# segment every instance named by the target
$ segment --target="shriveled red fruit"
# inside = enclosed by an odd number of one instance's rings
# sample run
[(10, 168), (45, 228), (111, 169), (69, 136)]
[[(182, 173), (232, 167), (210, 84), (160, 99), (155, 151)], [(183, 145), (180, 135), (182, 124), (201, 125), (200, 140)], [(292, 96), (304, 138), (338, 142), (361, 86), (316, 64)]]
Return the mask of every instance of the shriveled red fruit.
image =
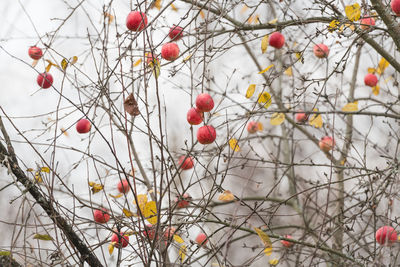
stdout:
[(206, 234), (202, 233), (199, 233), (196, 238), (195, 241), (199, 246), (203, 246), (203, 247), (207, 244), (208, 240)]
[(171, 43), (171, 42), (163, 45), (161, 51), (161, 57), (169, 61), (174, 61), (179, 55), (179, 46), (175, 43)]
[(329, 49), (327, 45), (320, 43), (322, 44), (316, 44), (313, 49), (314, 55), (319, 58), (327, 58), (329, 54)]
[(175, 198), (175, 202), (177, 205), (177, 207), (178, 209), (188, 207), (190, 203), (191, 197), (188, 193), (184, 193), (182, 196), (178, 196)]
[(111, 242), (115, 242), (114, 245), (114, 247), (119, 248), (123, 248), (128, 246), (129, 242), (129, 236), (123, 234), (125, 233), (121, 232), (119, 234), (115, 233), (113, 234), (111, 238)]
[(98, 223), (105, 223), (109, 221), (110, 217), (106, 209), (97, 209), (93, 211), (94, 221), (96, 221)]
[(279, 32), (273, 32), (269, 37), (269, 45), (275, 48), (279, 49), (283, 47), (285, 42), (285, 37)]
[(212, 110), (214, 106), (214, 102), (212, 97), (207, 93), (202, 93), (197, 96), (195, 101), (197, 109), (201, 112), (207, 112)]
[(370, 26), (374, 26), (375, 24), (375, 19), (371, 17), (365, 17), (360, 20), (360, 28), (364, 30), (366, 30), (370, 28)]
[(328, 151), (332, 150), (335, 145), (335, 142), (333, 138), (329, 136), (326, 136), (322, 138), (321, 139), (319, 142), (319, 146), (321, 150), (325, 152), (330, 152)]
[(120, 181), (117, 186), (119, 192), (122, 193), (128, 193), (130, 190), (130, 188), (127, 180), (123, 179), (125, 180)]
[(397, 233), (395, 229), (393, 227), (389, 226), (383, 226), (376, 231), (376, 241), (381, 245), (390, 245), (397, 241)]
[(376, 86), (378, 82), (378, 80), (377, 76), (371, 73), (369, 73), (364, 77), (364, 81), (365, 85), (372, 87)]
[(140, 31), (144, 29), (147, 25), (148, 22), (146, 14), (142, 12), (138, 11), (131, 11), (128, 15), (126, 21), (126, 25), (129, 30), (134, 31)]
[(147, 237), (151, 240), (153, 240), (156, 236), (156, 232), (155, 227), (151, 224), (146, 224), (144, 228), (146, 229), (143, 232), (143, 236)]
[(216, 138), (216, 132), (214, 127), (209, 125), (205, 125), (205, 126), (200, 127), (197, 132), (197, 138), (200, 144), (210, 144), (214, 142)]
[(193, 168), (194, 165), (194, 161), (192, 157), (190, 156), (187, 157), (184, 155), (180, 157), (178, 161), (178, 166), (182, 166), (180, 167), (184, 170), (188, 170), (192, 168)]
[[(280, 241), (283, 246), (287, 248), (289, 248), (293, 246), (294, 244), (292, 242), (284, 240), (282, 240)], [(284, 237), (289, 239), (293, 239), (291, 235), (285, 235)]]
[(91, 124), (89, 120), (85, 119), (82, 119), (78, 121), (76, 125), (76, 129), (78, 133), (82, 134), (87, 133), (89, 132), (91, 128)]
[(31, 58), (35, 60), (39, 60), (42, 56), (43, 54), (42, 49), (36, 46), (32, 46), (28, 49), (28, 53)]
[(247, 131), (250, 133), (256, 133), (259, 129), (259, 125), (257, 124), (260, 124), (256, 121), (250, 121), (249, 123), (248, 121), (247, 127)]
[(191, 108), (187, 113), (187, 119), (188, 123), (192, 125), (196, 125), (200, 124), (203, 120), (203, 112), (200, 111), (196, 108)]
[(176, 41), (182, 38), (183, 34), (183, 28), (179, 26), (173, 25), (170, 29), (169, 34), (168, 34), (170, 38), (174, 41)]
[(305, 113), (296, 113), (296, 116), (295, 117), (297, 122), (300, 123), (304, 123), (308, 121), (308, 117), (310, 117)]
[(53, 78), (51, 74), (46, 72), (39, 74), (37, 78), (37, 84), (42, 88), (46, 89), (52, 86), (53, 80)]
[(398, 16), (400, 16), (400, 0), (392, 0), (391, 3), (391, 8), (394, 13)]

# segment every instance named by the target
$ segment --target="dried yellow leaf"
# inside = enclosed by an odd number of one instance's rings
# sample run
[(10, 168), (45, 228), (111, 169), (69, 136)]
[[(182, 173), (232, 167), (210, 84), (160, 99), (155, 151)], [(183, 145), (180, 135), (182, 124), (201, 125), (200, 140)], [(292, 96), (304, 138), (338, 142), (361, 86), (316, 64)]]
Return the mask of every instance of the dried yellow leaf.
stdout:
[(153, 5), (153, 7), (157, 8), (159, 11), (161, 8), (161, 2), (163, 1), (160, 0), (156, 0)]
[(114, 18), (115, 17), (111, 14), (106, 12), (104, 14), (105, 18), (108, 18), (108, 24), (111, 24), (113, 22)]
[(218, 200), (225, 202), (229, 202), (234, 200), (235, 198), (231, 191), (227, 190), (226, 190), (221, 194), (219, 195)]
[[(147, 195), (145, 194), (139, 194), (138, 196), (137, 194), (138, 204), (138, 208), (143, 214), (144, 212), (144, 211), (146, 204), (148, 200)], [(134, 199), (133, 204), (137, 205)]]
[(347, 103), (342, 109), (342, 111), (349, 112), (359, 111), (358, 110), (358, 101), (356, 101), (352, 103)]
[(78, 59), (78, 57), (77, 56), (73, 56), (71, 61), (70, 64), (72, 65), (76, 63)]
[(192, 56), (192, 54), (190, 54), (184, 58), (183, 61), (185, 62), (189, 60)]
[(139, 59), (136, 61), (135, 62), (133, 65), (133, 67), (137, 67), (139, 64), (140, 66), (140, 64), (142, 61), (141, 57), (140, 59)]
[(35, 239), (46, 241), (50, 241), (54, 239), (50, 236), (49, 235), (35, 234), (33, 238), (34, 239)]
[[(309, 123), (310, 125), (315, 127), (316, 128), (321, 128), (323, 124), (323, 122), (322, 118), (320, 114), (313, 114), (309, 121)], [(312, 110), (317, 112), (319, 110), (315, 108), (315, 109)]]
[(32, 63), (32, 67), (35, 67), (37, 64), (39, 60), (34, 60)]
[(381, 86), (377, 85), (373, 87), (372, 86), (372, 91), (374, 95), (378, 95), (380, 91), (380, 87)]
[(200, 11), (200, 15), (203, 20), (205, 18), (205, 14), (201, 9)]
[(49, 173), (50, 173), (50, 169), (47, 167), (42, 167), (40, 171), (42, 172)]
[(267, 51), (268, 46), (269, 42), (268, 43), (269, 39), (269, 35), (266, 35), (262, 38), (261, 43), (261, 50), (263, 54)]
[(64, 70), (65, 71), (68, 65), (68, 61), (64, 58), (61, 62), (61, 66), (62, 70)]
[(89, 181), (89, 183), (88, 183), (91, 188), (92, 193), (94, 194), (100, 192), (102, 189), (103, 191), (104, 186), (100, 184), (98, 184), (94, 182)]
[(258, 129), (256, 130), (260, 131), (263, 131), (263, 124), (261, 122), (257, 122)]
[(277, 126), (278, 125), (282, 124), (285, 120), (285, 114), (283, 113), (273, 113), (271, 117), (270, 124), (273, 125)]
[(262, 92), (264, 93), (260, 93), (258, 97), (258, 103), (263, 104), (264, 104), (264, 107), (267, 108), (270, 106), (272, 101), (271, 100), (271, 95), (267, 92)]
[(180, 246), (178, 253), (181, 261), (182, 262), (183, 262), (186, 256), (186, 247), (187, 246), (184, 245)]
[(173, 4), (170, 4), (170, 8), (171, 7), (173, 11), (177, 12), (178, 11), (177, 7)]
[(49, 72), (50, 70), (53, 65), (53, 64), (50, 63), (46, 66), (45, 71), (45, 72)]
[(135, 216), (135, 214), (127, 209), (124, 208), (123, 211), (124, 215), (129, 218), (130, 217)]
[(274, 259), (270, 259), (269, 262), (270, 265), (275, 266), (279, 263), (279, 260), (275, 258)]
[(33, 168), (29, 168), (25, 171), (30, 172), (34, 171), (34, 169)]
[(115, 199), (122, 197), (124, 195), (121, 193), (117, 195), (115, 195), (109, 194), (109, 196)]
[(179, 235), (174, 234), (173, 237), (173, 238), (176, 242), (181, 244), (185, 242), (184, 241)]
[(274, 64), (269, 65), (268, 67), (263, 70), (257, 73), (260, 74), (265, 73), (266, 72), (273, 67), (274, 67)]
[(11, 254), (11, 252), (9, 251), (0, 251), (0, 256), (10, 256)]
[(370, 73), (374, 74), (376, 71), (376, 69), (374, 68), (369, 68), (367, 69), (368, 73)]
[(64, 130), (66, 129), (62, 127), (60, 129), (63, 134), (68, 137), (69, 135), (67, 131), (68, 130)]
[(352, 5), (345, 6), (345, 13), (347, 18), (351, 21), (358, 21), (360, 19), (361, 13), (361, 9), (359, 4), (357, 3), (356, 3)]
[(39, 171), (36, 171), (35, 174), (35, 179), (37, 183), (39, 183), (43, 182), (43, 180), (41, 175)]
[(252, 15), (247, 19), (247, 23), (252, 24), (254, 20), (254, 16)]
[(297, 52), (296, 51), (295, 56), (303, 65), (304, 63), (304, 57), (303, 57), (301, 52)]
[(114, 243), (116, 242), (111, 242), (108, 247), (108, 251), (110, 255), (113, 253), (114, 247)]
[(381, 60), (379, 62), (377, 70), (376, 70), (379, 75), (383, 74), (385, 69), (389, 66), (389, 62), (384, 58), (381, 58)]
[(277, 18), (274, 19), (269, 21), (268, 24), (276, 24), (278, 20)]
[(246, 12), (248, 9), (248, 7), (245, 3), (241, 9), (240, 13), (242, 14)]
[(153, 224), (153, 225), (157, 223), (158, 219), (157, 218), (157, 210), (156, 203), (155, 201), (151, 201), (146, 203), (143, 213), (144, 217), (146, 218), (149, 223)]
[(332, 20), (329, 25), (328, 27), (328, 31), (331, 32), (332, 32), (339, 27), (340, 23), (338, 20)]
[(258, 23), (259, 24), (260, 23), (259, 19), (259, 15), (257, 15), (259, 14), (255, 15), (254, 22), (254, 24)]
[(293, 75), (292, 68), (293, 67), (288, 67), (285, 71), (284, 73), (288, 76), (291, 77)]
[(246, 92), (246, 98), (249, 98), (254, 94), (256, 86), (255, 84), (250, 84)]
[(232, 137), (229, 141), (229, 145), (231, 149), (235, 152), (239, 152), (240, 151), (240, 147), (239, 147), (237, 139), (233, 138)]
[(264, 253), (268, 256), (270, 256), (272, 253), (272, 244), (269, 237), (265, 232), (260, 229), (256, 227), (254, 227), (255, 230), (258, 235), (263, 243), (265, 248), (264, 251)]

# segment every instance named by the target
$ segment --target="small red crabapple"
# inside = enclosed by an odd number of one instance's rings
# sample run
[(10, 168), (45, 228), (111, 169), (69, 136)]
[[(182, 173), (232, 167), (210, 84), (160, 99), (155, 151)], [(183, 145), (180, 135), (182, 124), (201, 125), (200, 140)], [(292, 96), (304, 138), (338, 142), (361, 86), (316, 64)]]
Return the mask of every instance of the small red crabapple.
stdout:
[(275, 48), (279, 49), (283, 47), (285, 42), (285, 37), (279, 32), (273, 32), (269, 37), (269, 45)]
[(184, 193), (182, 196), (178, 196), (175, 198), (175, 202), (177, 206), (178, 209), (185, 208), (189, 206), (190, 204), (191, 197), (188, 193)]
[(183, 34), (183, 28), (179, 26), (173, 25), (170, 29), (169, 34), (168, 34), (170, 38), (174, 41), (176, 41), (182, 38)]
[(130, 188), (127, 180), (123, 179), (125, 180), (120, 181), (117, 186), (119, 192), (121, 193), (125, 193), (125, 194), (129, 192), (130, 190)]
[(319, 142), (319, 146), (321, 150), (325, 152), (330, 152), (328, 151), (332, 150), (335, 145), (335, 142), (333, 138), (329, 136), (326, 136), (322, 138), (321, 139)]
[(110, 217), (107, 210), (103, 208), (102, 209), (98, 209), (94, 210), (93, 214), (94, 218), (94, 222), (95, 221), (98, 223), (105, 223), (109, 221)]
[(364, 81), (365, 85), (372, 87), (376, 86), (378, 82), (378, 80), (377, 76), (371, 73), (369, 73), (364, 77)]
[(37, 78), (37, 83), (41, 88), (46, 89), (52, 86), (53, 82), (53, 78), (51, 74), (47, 72), (45, 72), (40, 74), (39, 74)]
[(76, 129), (78, 133), (82, 134), (87, 133), (89, 132), (91, 128), (91, 124), (89, 120), (85, 119), (82, 119), (78, 121), (76, 125)]
[(174, 61), (179, 55), (179, 46), (175, 43), (171, 43), (171, 42), (163, 45), (161, 51), (161, 57), (169, 61)]
[(329, 54), (329, 47), (322, 43), (320, 44), (316, 44), (313, 49), (314, 55), (319, 58), (327, 58)]
[(296, 113), (296, 116), (295, 117), (297, 122), (300, 123), (304, 123), (308, 121), (308, 117), (310, 117), (305, 113)]
[(128, 246), (129, 242), (129, 236), (126, 235), (122, 232), (118, 233), (120, 234), (114, 233), (111, 238), (111, 242), (114, 242), (114, 247), (119, 248), (123, 248)]
[[(294, 244), (292, 242), (284, 240), (282, 240), (280, 241), (283, 246), (287, 248), (289, 248), (293, 246)], [(285, 235), (284, 237), (289, 239), (293, 239), (294, 238), (290, 235)]]
[(28, 53), (31, 58), (35, 60), (39, 60), (43, 55), (42, 49), (36, 46), (32, 46), (28, 49)]
[(192, 125), (196, 125), (200, 124), (203, 120), (203, 112), (200, 111), (196, 108), (191, 108), (187, 113), (187, 119), (188, 123)]
[(181, 166), (181, 169), (186, 170), (192, 169), (194, 165), (194, 161), (192, 157), (191, 156), (187, 156), (183, 155), (179, 158), (178, 162), (178, 166)]
[(131, 11), (128, 15), (126, 21), (126, 25), (129, 30), (134, 31), (140, 31), (144, 29), (147, 25), (148, 21), (147, 22), (147, 17), (145, 13), (137, 11)]
[(195, 241), (199, 246), (205, 247), (205, 245), (206, 245), (208, 241), (207, 237), (205, 233), (199, 233), (196, 238)]
[(207, 93), (203, 93), (199, 95), (198, 95), (195, 100), (197, 109), (202, 112), (206, 112), (211, 111), (214, 107), (214, 102), (212, 97)]
[(214, 127), (209, 125), (205, 125), (205, 126), (200, 127), (197, 132), (197, 140), (198, 140), (200, 144), (210, 144), (214, 142), (216, 138), (216, 132)]
[(397, 233), (395, 229), (393, 227), (389, 226), (383, 226), (376, 231), (376, 241), (381, 245), (391, 245), (397, 241)]

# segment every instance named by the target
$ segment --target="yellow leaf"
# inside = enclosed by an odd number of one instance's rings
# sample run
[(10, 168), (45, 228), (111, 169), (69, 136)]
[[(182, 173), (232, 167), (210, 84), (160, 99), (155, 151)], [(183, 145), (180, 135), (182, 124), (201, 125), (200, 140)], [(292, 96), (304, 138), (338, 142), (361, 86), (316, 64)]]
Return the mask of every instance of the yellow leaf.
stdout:
[(46, 66), (45, 71), (45, 72), (49, 72), (52, 66), (52, 64), (50, 63)]
[(173, 234), (173, 238), (176, 242), (181, 244), (185, 242), (184, 241), (180, 236), (175, 234), (174, 236)]
[(239, 147), (237, 139), (233, 138), (229, 140), (229, 145), (231, 149), (235, 152), (239, 152), (240, 151), (240, 147)]
[(269, 39), (269, 35), (265, 35), (262, 39), (261, 44), (261, 50), (263, 54), (267, 51), (268, 43)]
[(289, 77), (293, 75), (292, 71), (292, 67), (288, 67), (285, 71), (284, 73), (288, 76), (289, 76)]
[(33, 168), (29, 168), (25, 171), (29, 172), (33, 172), (35, 170)]
[(259, 19), (259, 15), (257, 14), (256, 13), (254, 20), (254, 24), (259, 23), (260, 23)]
[(134, 216), (136, 215), (132, 212), (124, 208), (123, 211), (124, 215), (129, 218), (130, 217)]
[(273, 113), (271, 117), (270, 124), (273, 125), (277, 126), (278, 125), (282, 124), (285, 120), (285, 114), (283, 113)]
[(10, 256), (11, 254), (11, 252), (9, 251), (0, 251), (0, 256)]
[[(146, 204), (148, 200), (147, 195), (145, 194), (139, 194), (138, 196), (137, 194), (138, 204), (138, 208), (143, 214), (144, 212), (144, 211)], [(137, 205), (134, 199), (133, 204)]]
[(47, 167), (42, 167), (40, 171), (43, 172), (50, 173), (50, 169)]
[(88, 181), (90, 182), (88, 183), (91, 188), (91, 190), (93, 194), (97, 193), (103, 189), (104, 187), (103, 185), (95, 183), (96, 182), (92, 182)]
[(304, 57), (303, 57), (301, 52), (296, 52), (295, 55), (298, 60), (303, 64), (304, 64)]
[[(316, 128), (321, 128), (323, 124), (322, 118), (320, 114), (313, 114), (309, 121), (309, 123), (310, 125), (315, 127)], [(318, 109), (313, 109), (313, 111), (318, 111)]]
[(146, 203), (143, 213), (144, 217), (146, 218), (148, 222), (154, 225), (157, 224), (157, 210), (156, 203), (155, 201), (151, 201)]
[(338, 20), (332, 20), (329, 25), (328, 27), (328, 31), (331, 32), (332, 32), (339, 27), (340, 23)]
[(273, 64), (270, 65), (266, 68), (263, 70), (257, 73), (260, 74), (265, 73), (266, 72), (275, 65)]
[(359, 4), (357, 3), (356, 3), (352, 5), (345, 6), (345, 13), (347, 17), (350, 21), (358, 21), (360, 19), (361, 13), (361, 9)]
[(368, 73), (370, 73), (374, 74), (376, 71), (376, 69), (374, 68), (369, 68), (367, 69)]
[(372, 87), (372, 91), (374, 95), (378, 95), (380, 91), (380, 89), (379, 85), (375, 85), (377, 86)]
[(269, 21), (268, 24), (276, 24), (278, 20), (277, 18), (274, 19)]
[(67, 131), (68, 130), (64, 130), (66, 129), (62, 127), (60, 129), (63, 134), (68, 137), (69, 135)]
[(269, 264), (273, 266), (276, 266), (279, 262), (279, 260), (275, 258), (270, 260), (269, 259)]
[(260, 93), (258, 97), (258, 103), (263, 104), (265, 103), (264, 107), (267, 108), (270, 106), (272, 101), (271, 100), (271, 95), (267, 92), (262, 92), (264, 93)]
[(122, 197), (124, 195), (121, 193), (117, 195), (115, 195), (109, 194), (109, 196), (115, 199)]
[(50, 241), (54, 239), (50, 236), (49, 235), (35, 234), (33, 238), (34, 239), (35, 239), (46, 241)]
[(77, 56), (73, 56), (70, 64), (73, 65), (77, 62), (78, 58)]
[(39, 171), (36, 171), (35, 174), (35, 178), (36, 182), (40, 183), (43, 182), (42, 176), (41, 175)]
[(157, 80), (158, 76), (159, 78), (160, 72), (160, 62), (159, 60), (155, 60), (156, 64), (152, 66), (153, 72), (153, 74)]
[(39, 60), (34, 60), (32, 63), (32, 67), (35, 67), (37, 64)]
[(261, 122), (257, 122), (258, 129), (256, 130), (260, 131), (263, 131), (263, 124)]
[(190, 54), (184, 58), (183, 61), (185, 62), (189, 60), (192, 56), (192, 54)]
[(394, 76), (390, 76), (384, 80), (384, 84), (385, 84), (390, 81), (393, 77)]
[(250, 84), (246, 92), (246, 98), (249, 98), (254, 94), (256, 86), (255, 84)]
[(113, 22), (114, 18), (114, 16), (109, 13), (105, 12), (104, 14), (105, 18), (108, 18), (108, 24), (111, 24)]
[(218, 198), (218, 200), (225, 202), (229, 202), (234, 200), (235, 198), (231, 191), (227, 190), (225, 190)]
[(171, 4), (170, 7), (171, 7), (173, 11), (177, 12), (178, 10), (174, 4)]
[(187, 246), (183, 245), (179, 248), (179, 252), (178, 252), (181, 262), (183, 262), (186, 256), (186, 247)]
[(252, 24), (253, 20), (254, 20), (254, 16), (252, 15), (247, 19), (247, 23)]
[(381, 58), (381, 59), (378, 65), (377, 72), (379, 75), (383, 74), (384, 70), (389, 66), (389, 62), (384, 58)]
[(341, 25), (338, 31), (340, 33), (342, 33), (344, 29), (345, 25)]
[(346, 159), (344, 159), (339, 163), (342, 165), (344, 165), (346, 161)]
[(246, 12), (248, 10), (248, 6), (245, 4), (244, 4), (240, 12), (242, 14)]
[(352, 103), (347, 103), (342, 109), (342, 111), (349, 112), (359, 111), (358, 110), (358, 101), (356, 101)]
[(108, 247), (108, 251), (110, 255), (113, 253), (114, 247), (114, 243), (116, 242), (111, 242)]
[(142, 61), (141, 57), (140, 59), (139, 59), (136, 61), (135, 62), (133, 65), (133, 67), (137, 67), (139, 64), (140, 66), (140, 64)]
[(163, 1), (159, 0), (156, 0), (154, 3), (153, 7), (157, 8), (159, 11), (161, 8), (161, 2)]
[(201, 9), (200, 11), (200, 15), (203, 20), (205, 18), (205, 14)]
[(269, 237), (265, 232), (260, 229), (256, 227), (254, 227), (255, 230), (258, 235), (263, 243), (265, 248), (264, 251), (264, 253), (268, 256), (272, 254), (272, 244)]
[(61, 66), (62, 70), (64, 70), (65, 71), (68, 65), (68, 61), (64, 58), (61, 62)]

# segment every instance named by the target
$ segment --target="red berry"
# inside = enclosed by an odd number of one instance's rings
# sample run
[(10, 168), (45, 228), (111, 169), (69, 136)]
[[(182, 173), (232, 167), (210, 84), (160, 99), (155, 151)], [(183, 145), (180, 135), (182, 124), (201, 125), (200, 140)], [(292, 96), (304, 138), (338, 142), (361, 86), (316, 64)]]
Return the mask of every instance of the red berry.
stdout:
[(37, 78), (37, 84), (41, 87), (45, 89), (46, 89), (52, 86), (53, 80), (52, 74), (45, 72), (40, 74), (39, 74)]
[(207, 112), (212, 110), (214, 106), (214, 102), (212, 98), (209, 94), (205, 93), (202, 93), (196, 97), (196, 105), (197, 109), (201, 112)]
[(89, 120), (85, 119), (82, 119), (78, 121), (76, 125), (76, 129), (78, 133), (82, 134), (87, 133), (89, 132), (91, 128), (91, 124)]
[(213, 143), (216, 138), (216, 132), (213, 126), (206, 125), (199, 128), (197, 132), (197, 138), (200, 144), (209, 144)]
[(178, 161), (178, 165), (184, 170), (188, 170), (192, 168), (193, 168), (194, 164), (194, 161), (192, 157), (190, 156), (187, 157), (183, 155), (183, 156), (180, 157)]
[[(280, 241), (283, 246), (287, 248), (289, 248), (293, 246), (294, 244), (292, 242), (284, 240), (282, 240)], [(284, 237), (289, 239), (293, 239), (291, 235), (285, 235)]]
[(188, 193), (184, 193), (183, 195), (178, 197), (178, 195), (175, 199), (175, 203), (177, 204), (177, 207), (178, 209), (188, 207), (190, 203), (191, 197)]
[(297, 122), (300, 123), (304, 123), (308, 121), (308, 117), (310, 117), (305, 113), (296, 113), (296, 116), (295, 117)]
[(327, 45), (320, 43), (322, 44), (316, 44), (313, 49), (314, 55), (319, 58), (327, 58), (329, 54), (329, 49)]
[(42, 57), (43, 53), (41, 48), (35, 46), (31, 46), (28, 50), (28, 53), (31, 58), (35, 60), (39, 60)]
[(179, 46), (175, 43), (167, 43), (163, 45), (161, 51), (161, 57), (169, 61), (174, 61), (179, 55)]
[(183, 29), (182, 27), (173, 25), (170, 30), (168, 35), (169, 35), (170, 38), (174, 41), (176, 41), (182, 38), (183, 34)]
[(192, 125), (196, 125), (200, 124), (203, 120), (203, 113), (196, 108), (191, 108), (187, 113), (187, 119), (188, 123)]
[(389, 226), (383, 226), (376, 231), (376, 238), (377, 242), (381, 245), (390, 245), (395, 242), (397, 241), (397, 233), (395, 229), (393, 227)]
[(125, 233), (121, 232), (119, 234), (115, 233), (113, 234), (111, 238), (111, 242), (115, 242), (114, 245), (117, 248), (123, 248), (128, 246), (129, 242), (129, 236), (123, 234)]
[(392, 0), (391, 3), (391, 8), (394, 13), (398, 16), (400, 16), (400, 0)]
[(126, 21), (126, 25), (129, 30), (134, 31), (140, 31), (142, 30), (146, 27), (148, 22), (146, 14), (142, 12), (136, 11), (131, 11), (128, 15)]
[(130, 190), (129, 184), (127, 180), (123, 180), (119, 182), (117, 186), (119, 192), (121, 193), (125, 193), (125, 194), (129, 192)]
[(110, 217), (106, 209), (100, 209), (102, 210), (97, 209), (93, 211), (94, 220), (98, 223), (105, 223), (109, 221)]
[(325, 152), (330, 152), (328, 151), (332, 150), (335, 145), (335, 142), (333, 138), (329, 136), (326, 136), (322, 138), (321, 139), (319, 142), (319, 146), (321, 150)]
[(371, 73), (369, 73), (365, 76), (364, 81), (365, 85), (372, 87), (376, 86), (378, 82), (378, 80), (377, 76)]
[(285, 42), (285, 37), (279, 32), (273, 32), (269, 37), (269, 45), (275, 48), (279, 49), (283, 47)]
[(207, 243), (208, 242), (206, 234), (202, 233), (199, 233), (196, 238), (195, 241), (199, 246), (203, 246), (204, 247)]

